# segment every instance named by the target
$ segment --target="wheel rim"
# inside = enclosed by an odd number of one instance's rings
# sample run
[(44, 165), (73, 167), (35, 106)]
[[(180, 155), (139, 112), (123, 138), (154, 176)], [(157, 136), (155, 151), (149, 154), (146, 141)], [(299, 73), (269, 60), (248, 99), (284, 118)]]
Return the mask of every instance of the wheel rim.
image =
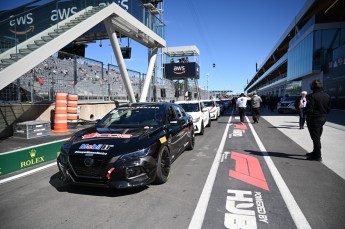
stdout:
[(162, 153), (161, 162), (161, 169), (162, 173), (166, 178), (169, 174), (170, 168), (170, 160), (168, 152), (164, 150)]
[(191, 144), (192, 148), (194, 148), (195, 142), (195, 135), (193, 131), (192, 135)]

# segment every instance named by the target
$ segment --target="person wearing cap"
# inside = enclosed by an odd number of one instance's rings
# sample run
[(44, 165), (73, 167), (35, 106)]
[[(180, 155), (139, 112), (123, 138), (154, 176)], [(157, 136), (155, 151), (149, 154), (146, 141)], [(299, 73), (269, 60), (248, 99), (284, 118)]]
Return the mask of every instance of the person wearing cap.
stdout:
[(262, 101), (261, 97), (257, 95), (257, 94), (256, 90), (253, 94), (253, 96), (251, 100), (252, 116), (254, 124), (259, 122), (260, 112), (260, 105)]
[(251, 98), (247, 96), (243, 93), (241, 93), (239, 98), (236, 101), (236, 111), (239, 112), (240, 120), (240, 121), (242, 125), (244, 121), (245, 113), (248, 99), (249, 100), (251, 100)]
[(307, 93), (306, 91), (302, 91), (300, 97), (296, 99), (295, 103), (295, 107), (299, 114), (299, 129), (304, 129), (304, 127), (306, 119), (305, 109), (307, 104), (307, 100), (306, 95), (307, 97)]
[(321, 152), (321, 137), (323, 130), (323, 126), (326, 122), (327, 116), (331, 109), (331, 99), (329, 95), (323, 91), (323, 86), (321, 80), (312, 80), (311, 87), (312, 93), (307, 95), (306, 117), (307, 125), (311, 138), (313, 142), (313, 151), (306, 154), (307, 160), (322, 161)]

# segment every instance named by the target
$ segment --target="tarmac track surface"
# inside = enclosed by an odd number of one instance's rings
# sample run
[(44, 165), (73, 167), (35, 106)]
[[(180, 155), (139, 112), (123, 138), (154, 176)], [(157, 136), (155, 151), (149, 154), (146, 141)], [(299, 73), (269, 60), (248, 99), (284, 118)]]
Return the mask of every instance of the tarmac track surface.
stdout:
[[(57, 167), (53, 166), (37, 173), (0, 185), (0, 228), (160, 228), (290, 228), (344, 228), (345, 200), (344, 201), (345, 181), (320, 162), (306, 161), (304, 155), (306, 151), (262, 118), (258, 124), (245, 123), (241, 126), (237, 117), (228, 113), (212, 123), (211, 127), (206, 129), (203, 136), (197, 136), (195, 150), (186, 151), (173, 163), (169, 181), (163, 185), (151, 185), (142, 188), (129, 190), (113, 190), (85, 187), (63, 186), (57, 178)], [(215, 170), (213, 181), (211, 172)]]

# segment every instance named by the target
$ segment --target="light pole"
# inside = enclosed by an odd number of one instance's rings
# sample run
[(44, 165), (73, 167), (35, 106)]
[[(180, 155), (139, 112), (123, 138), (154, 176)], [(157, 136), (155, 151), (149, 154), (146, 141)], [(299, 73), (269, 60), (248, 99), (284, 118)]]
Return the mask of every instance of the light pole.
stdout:
[(205, 99), (209, 99), (209, 93), (208, 82), (209, 74), (210, 73), (206, 74), (207, 80), (207, 98)]

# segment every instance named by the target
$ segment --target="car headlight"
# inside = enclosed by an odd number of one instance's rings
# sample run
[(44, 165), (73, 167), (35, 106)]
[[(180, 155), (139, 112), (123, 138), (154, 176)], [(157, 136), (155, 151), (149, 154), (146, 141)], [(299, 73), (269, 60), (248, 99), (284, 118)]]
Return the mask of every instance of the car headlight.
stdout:
[(146, 156), (148, 154), (149, 150), (149, 148), (144, 149), (133, 152), (129, 153), (122, 156), (121, 155), (121, 159), (133, 159)]
[(216, 111), (216, 109), (214, 109), (209, 112), (211, 113), (215, 113)]
[(192, 120), (194, 121), (192, 122), (196, 123), (200, 121), (200, 117), (198, 117)]
[(129, 159), (134, 159), (147, 156), (148, 155), (155, 152), (157, 148), (157, 143), (154, 143), (154, 144), (147, 148), (143, 149), (133, 152), (128, 153), (122, 156), (121, 155), (121, 159), (125, 159), (125, 160)]

